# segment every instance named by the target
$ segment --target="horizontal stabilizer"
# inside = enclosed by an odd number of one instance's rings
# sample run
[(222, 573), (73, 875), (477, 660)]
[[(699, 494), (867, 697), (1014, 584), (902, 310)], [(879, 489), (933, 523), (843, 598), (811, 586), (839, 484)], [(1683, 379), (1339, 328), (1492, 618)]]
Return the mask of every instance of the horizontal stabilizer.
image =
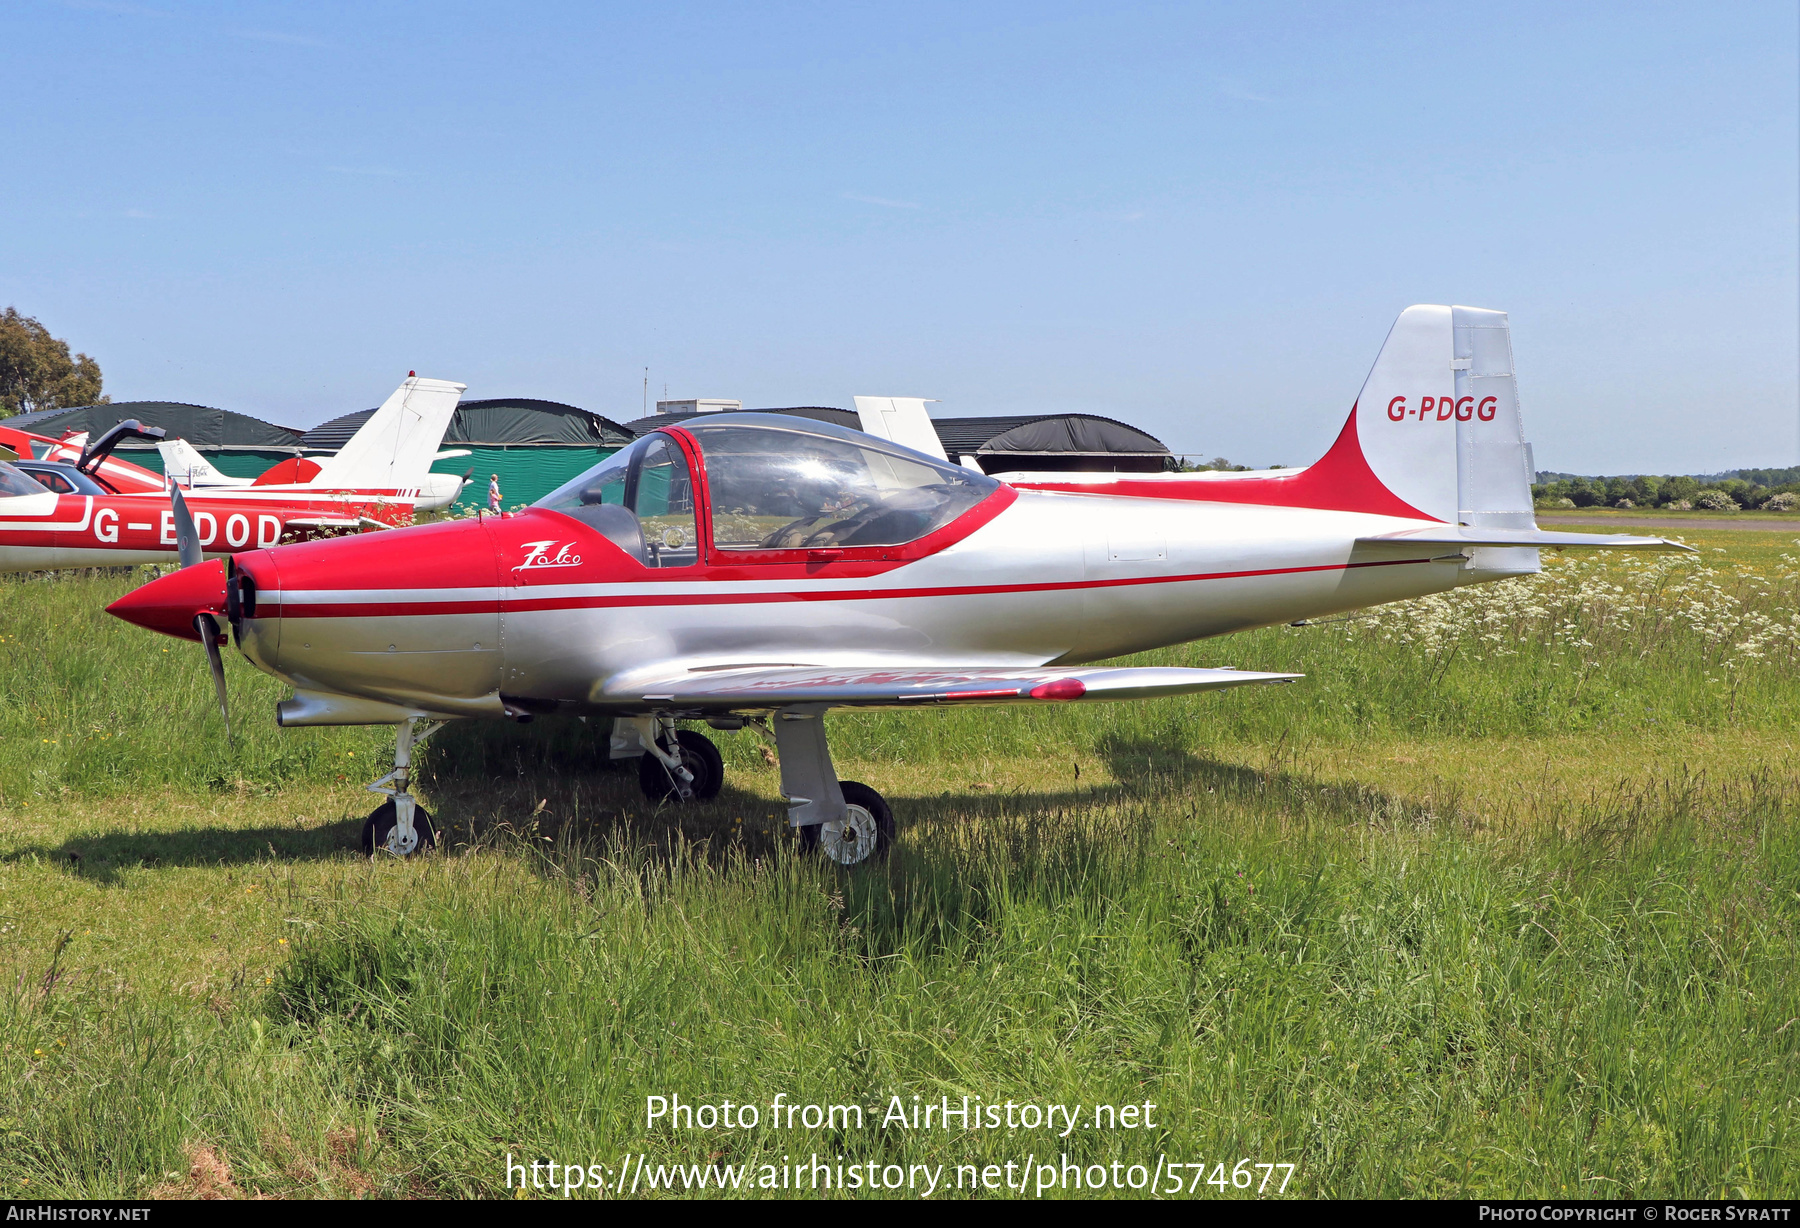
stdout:
[(1447, 526), (1396, 532), (1359, 538), (1359, 544), (1407, 544), (1460, 547), (1509, 547), (1628, 549), (1695, 552), (1693, 547), (1662, 538), (1612, 534), (1595, 534), (1548, 531), (1537, 529), (1480, 528)]
[(641, 702), (649, 705), (719, 709), (771, 709), (796, 704), (824, 704), (832, 706), (903, 706), (950, 703), (1021, 703), (1062, 700), (1136, 700), (1250, 684), (1288, 682), (1302, 676), (1223, 669), (1143, 668), (1058, 669), (844, 668), (783, 666), (695, 670), (675, 679), (636, 680), (619, 687), (608, 686), (598, 702)]

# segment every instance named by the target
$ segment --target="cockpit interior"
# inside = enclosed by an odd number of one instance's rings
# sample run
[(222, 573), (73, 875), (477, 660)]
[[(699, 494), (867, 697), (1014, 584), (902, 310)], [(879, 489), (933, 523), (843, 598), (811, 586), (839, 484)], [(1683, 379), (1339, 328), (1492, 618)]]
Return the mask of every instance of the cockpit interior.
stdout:
[(693, 473), (677, 439), (660, 431), (641, 438), (535, 503), (584, 522), (648, 567), (678, 567), (698, 563), (702, 528), (715, 551), (762, 552), (897, 546), (918, 540), (952, 522), (996, 490), (1001, 484), (979, 472), (954, 466), (866, 434), (824, 422), (733, 412), (681, 424), (699, 445), (707, 497), (697, 501)]

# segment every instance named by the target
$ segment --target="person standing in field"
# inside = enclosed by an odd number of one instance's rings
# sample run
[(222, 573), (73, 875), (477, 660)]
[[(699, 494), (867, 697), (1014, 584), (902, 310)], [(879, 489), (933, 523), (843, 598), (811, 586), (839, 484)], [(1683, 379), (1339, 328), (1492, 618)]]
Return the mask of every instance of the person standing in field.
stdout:
[(501, 511), (501, 490), (498, 480), (498, 476), (495, 472), (491, 477), (488, 493), (488, 507), (490, 512), (497, 513)]

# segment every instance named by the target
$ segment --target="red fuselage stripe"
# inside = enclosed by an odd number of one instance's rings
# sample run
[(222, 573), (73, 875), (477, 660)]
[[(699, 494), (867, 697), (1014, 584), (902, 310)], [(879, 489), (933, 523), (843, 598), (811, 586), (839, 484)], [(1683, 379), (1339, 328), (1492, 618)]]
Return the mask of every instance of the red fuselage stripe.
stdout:
[(1424, 558), (1169, 576), (1052, 583), (931, 588), (804, 591), (638, 594), (530, 598), (528, 588), (504, 599), (449, 602), (385, 602), (279, 605), (265, 602), (259, 610), (259, 617), (318, 618), (481, 614), (512, 612), (663, 605), (752, 604), (803, 601), (850, 601), (986, 595), (1180, 583), (1349, 570), (1430, 562)]

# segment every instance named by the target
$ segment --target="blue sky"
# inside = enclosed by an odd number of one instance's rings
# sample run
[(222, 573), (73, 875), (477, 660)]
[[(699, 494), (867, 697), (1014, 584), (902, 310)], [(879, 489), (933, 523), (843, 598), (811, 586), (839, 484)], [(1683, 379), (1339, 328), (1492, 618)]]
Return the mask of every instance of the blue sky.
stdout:
[(0, 195), (0, 305), (14, 304), (101, 361), (113, 396), (217, 403), (299, 426), (378, 402), (409, 369), (470, 384), (469, 396), (539, 395), (633, 418), (649, 366), (652, 397), (735, 396), (749, 405), (848, 404), (855, 393), (940, 397), (939, 414), (1098, 411), (1143, 425), (1180, 451), (1291, 465), (1314, 460), (1337, 430), (1395, 314), (1411, 302), (1458, 302), (1510, 311), (1527, 425), (1541, 467), (1589, 472), (1696, 471), (1799, 460), (1797, 27), (1795, 5), (725, 4), (710, 5), (206, 4), (169, 0), (14, 0), (0, 16), (6, 68), (8, 185)]

